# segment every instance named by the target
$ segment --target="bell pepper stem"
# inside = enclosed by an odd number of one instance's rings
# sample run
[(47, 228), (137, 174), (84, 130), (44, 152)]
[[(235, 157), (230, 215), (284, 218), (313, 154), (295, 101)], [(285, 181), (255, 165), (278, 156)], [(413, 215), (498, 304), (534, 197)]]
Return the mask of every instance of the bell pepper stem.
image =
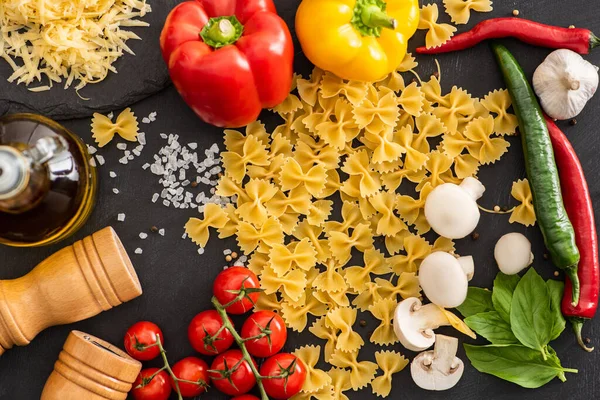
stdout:
[(582, 335), (582, 328), (584, 324), (584, 320), (581, 318), (569, 318), (570, 321), (572, 325), (573, 331), (576, 337), (578, 343), (582, 349), (588, 352), (592, 352), (594, 349), (594, 347), (587, 347), (583, 340)]
[(373, 28), (381, 27), (395, 30), (398, 25), (397, 20), (388, 16), (386, 12), (376, 5), (369, 5), (363, 9), (361, 16), (362, 22), (367, 26)]
[(235, 16), (225, 16), (221, 17), (216, 17), (209, 19), (209, 20), (202, 30), (200, 34), (205, 43), (217, 49), (229, 45), (233, 44), (241, 37), (243, 30), (243, 26)]

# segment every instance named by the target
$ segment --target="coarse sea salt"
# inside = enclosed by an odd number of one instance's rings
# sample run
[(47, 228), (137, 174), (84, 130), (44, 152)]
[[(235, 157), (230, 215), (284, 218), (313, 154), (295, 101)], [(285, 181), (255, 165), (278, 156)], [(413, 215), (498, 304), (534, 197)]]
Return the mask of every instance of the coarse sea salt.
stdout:
[(125, 143), (118, 143), (116, 146), (118, 150), (125, 151), (127, 148), (127, 144)]
[(145, 240), (148, 236), (148, 234), (144, 232), (141, 232), (139, 235), (140, 239)]
[(123, 213), (119, 213), (117, 216), (117, 220), (121, 222), (125, 221), (126, 215)]
[(159, 235), (160, 235), (164, 237), (165, 235), (165, 230), (166, 229), (162, 228), (158, 230)]
[(138, 254), (138, 255), (143, 253), (143, 250), (140, 248), (136, 248), (134, 252), (136, 253), (134, 254)]
[(119, 194), (120, 192), (117, 188), (113, 188), (112, 190), (114, 194)]
[(115, 172), (111, 171), (109, 173), (110, 178), (116, 178), (117, 176), (117, 174)]

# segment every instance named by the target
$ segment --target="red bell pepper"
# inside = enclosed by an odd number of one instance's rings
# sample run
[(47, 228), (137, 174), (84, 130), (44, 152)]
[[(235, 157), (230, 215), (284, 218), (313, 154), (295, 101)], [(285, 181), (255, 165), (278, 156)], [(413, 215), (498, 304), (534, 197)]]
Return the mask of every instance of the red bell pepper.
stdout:
[(186, 102), (200, 118), (209, 123), (221, 127), (240, 127), (255, 121), (263, 108), (272, 108), (285, 100), (291, 88), (293, 71), (293, 42), (287, 25), (277, 14), (272, 0), (198, 0), (181, 3), (172, 10), (167, 19), (161, 35), (160, 41), (163, 57), (168, 66), (171, 78), (178, 91)]

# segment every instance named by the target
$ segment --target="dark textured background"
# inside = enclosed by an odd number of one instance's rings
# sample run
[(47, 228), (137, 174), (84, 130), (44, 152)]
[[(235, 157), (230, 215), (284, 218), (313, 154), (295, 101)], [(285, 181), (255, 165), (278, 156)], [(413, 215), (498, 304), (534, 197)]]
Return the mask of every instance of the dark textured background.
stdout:
[[(43, 332), (27, 348), (14, 348), (0, 358), (0, 399), (34, 400), (38, 398), (69, 330), (83, 330), (119, 345), (128, 326), (141, 319), (152, 320), (161, 326), (166, 336), (166, 347), (173, 362), (194, 353), (187, 340), (187, 326), (194, 314), (209, 307), (212, 282), (224, 263), (222, 250), (235, 247), (235, 242), (212, 240), (203, 256), (198, 255), (194, 244), (181, 238), (185, 221), (196, 213), (188, 210), (167, 209), (150, 201), (152, 194), (160, 190), (156, 177), (140, 168), (165, 142), (157, 136), (161, 132), (180, 133), (182, 143), (198, 141), (203, 149), (215, 142), (221, 144), (221, 131), (198, 120), (171, 87), (132, 106), (139, 118), (158, 111), (157, 121), (150, 126), (142, 125), (148, 136), (148, 145), (141, 157), (125, 166), (116, 162), (121, 154), (112, 144), (101, 152), (107, 159), (107, 164), (99, 169), (101, 185), (97, 207), (90, 221), (75, 237), (55, 246), (37, 249), (20, 249), (0, 248), (0, 279), (21, 277), (39, 262), (60, 248), (107, 225), (114, 226), (130, 253), (144, 289), (142, 297), (89, 320), (68, 326), (51, 328)], [(600, 399), (600, 349), (589, 355), (578, 348), (570, 331), (566, 330), (553, 345), (565, 366), (580, 369), (579, 375), (569, 375), (566, 384), (555, 380), (539, 390), (526, 390), (474, 370), (461, 349), (459, 356), (465, 361), (466, 371), (460, 383), (451, 391), (439, 393), (421, 391), (412, 383), (408, 369), (395, 376), (391, 398), (467, 400), (484, 399)], [(483, 215), (478, 230), (482, 237), (475, 243), (468, 238), (458, 242), (459, 254), (473, 254), (476, 262), (475, 286), (490, 286), (497, 271), (492, 255), (495, 242), (502, 234), (512, 231), (523, 232), (532, 240), (536, 259), (535, 268), (549, 278), (555, 269), (543, 260), (544, 246), (538, 229), (507, 224), (508, 217)], [(492, 14), (473, 14), (470, 25), (484, 18), (508, 15), (517, 7), (522, 17), (564, 26), (574, 25), (600, 31), (600, 11), (594, 2), (583, 0), (542, 0), (497, 1)], [(504, 86), (488, 46), (484, 44), (465, 52), (440, 56), (443, 89), (449, 90), (453, 84), (462, 86), (478, 97)], [(598, 150), (600, 125), (600, 96), (590, 102), (574, 127), (561, 123), (581, 158), (598, 211), (600, 204), (600, 191)], [(510, 152), (497, 165), (481, 168), (480, 179), (488, 188), (480, 204), (487, 206), (511, 204), (510, 187), (514, 180), (524, 177), (522, 154), (518, 140), (512, 137)], [(507, 43), (530, 76), (549, 51), (535, 48), (507, 39)], [(292, 29), (295, 11), (299, 0), (277, 0), (278, 9)], [(65, 121), (67, 126), (90, 143), (89, 119)], [(290, 333), (287, 350), (304, 344), (321, 342), (308, 333)], [(600, 346), (600, 319), (585, 325), (585, 336), (592, 338), (592, 345)], [(420, 74), (427, 76), (436, 69), (432, 57), (418, 57)], [(166, 237), (151, 235), (145, 242), (138, 238), (139, 232), (148, 230), (152, 225), (166, 228)], [(305, 74), (311, 70), (297, 45), (296, 71)], [(367, 389), (361, 392), (346, 392), (350, 398), (363, 400), (376, 398)], [(144, 41), (136, 46), (157, 47), (158, 31), (153, 36), (143, 35)], [(373, 358), (374, 347), (367, 345), (361, 351), (361, 358)], [(137, 77), (139, 70), (121, 68), (119, 76)], [(366, 338), (376, 325), (370, 321), (366, 328), (356, 327)], [(411, 42), (412, 48), (423, 43), (423, 30)], [(266, 112), (264, 119), (272, 128), (278, 120)], [(116, 215), (121, 212), (128, 214), (125, 223), (116, 222)], [(600, 63), (600, 53), (586, 57), (596, 64)], [(212, 391), (203, 398), (225, 399)], [(136, 247), (144, 248), (143, 256), (132, 254)], [(155, 12), (165, 12), (157, 2), (153, 2)], [(108, 91), (115, 76), (111, 76), (104, 85)], [(118, 179), (108, 177), (110, 169), (118, 173)], [(113, 186), (122, 190), (118, 196), (112, 193)], [(441, 19), (447, 23), (448, 18), (440, 8)], [(396, 349), (413, 358), (398, 345)], [(160, 69), (162, 64), (145, 66)]]

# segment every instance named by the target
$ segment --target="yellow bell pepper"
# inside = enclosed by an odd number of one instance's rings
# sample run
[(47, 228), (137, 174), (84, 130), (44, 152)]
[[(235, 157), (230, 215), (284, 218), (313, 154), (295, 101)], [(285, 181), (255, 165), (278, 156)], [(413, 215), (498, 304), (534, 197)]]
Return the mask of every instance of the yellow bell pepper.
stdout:
[(324, 70), (328, 70), (345, 79), (371, 82), (379, 80), (396, 69), (402, 61), (407, 51), (407, 42), (415, 33), (419, 20), (419, 0), (303, 0), (298, 9), (296, 16), (296, 32), (304, 53), (312, 63)]

